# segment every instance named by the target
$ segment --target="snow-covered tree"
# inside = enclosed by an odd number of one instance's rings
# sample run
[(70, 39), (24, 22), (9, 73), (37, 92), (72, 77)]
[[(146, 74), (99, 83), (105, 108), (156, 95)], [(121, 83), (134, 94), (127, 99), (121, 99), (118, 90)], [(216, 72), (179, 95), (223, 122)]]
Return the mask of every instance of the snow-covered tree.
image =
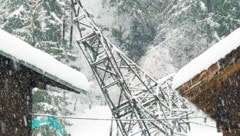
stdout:
[(219, 25), (218, 29), (217, 27), (217, 32), (220, 37), (223, 37), (227, 35), (240, 26), (240, 4), (238, 0), (220, 0), (216, 1), (212, 0), (208, 0), (210, 4), (211, 8), (211, 13), (214, 19), (214, 21), (218, 23)]
[(200, 0), (190, 0), (186, 1), (182, 0), (177, 0), (169, 2), (168, 6), (164, 9), (158, 29), (158, 33), (153, 44), (168, 48), (174, 62), (172, 63), (178, 68), (180, 68), (199, 54), (204, 51), (210, 46), (218, 41), (223, 37), (229, 34), (233, 30), (240, 26), (239, 21), (239, 2), (235, 0), (226, 1)]
[(171, 56), (172, 56), (174, 61), (174, 65), (179, 68), (184, 65), (192, 59), (198, 54), (202, 52), (210, 45), (210, 41), (213, 42), (218, 40), (218, 37), (214, 37), (215, 29), (217, 25), (212, 19), (208, 12), (207, 8), (202, 1), (194, 0), (185, 1), (183, 0), (179, 0), (172, 4), (170, 3), (169, 7), (166, 10), (161, 18), (161, 24), (159, 25), (157, 38), (156, 36), (155, 40), (155, 44), (164, 47), (168, 48)]
[(116, 18), (116, 23), (115, 27), (112, 28), (112, 34), (113, 36), (120, 46), (122, 48), (128, 53), (129, 57), (136, 61), (142, 56), (143, 56), (146, 51), (146, 48), (153, 39), (155, 36), (156, 32), (156, 28), (158, 24), (158, 16), (161, 10), (162, 6), (161, 1), (157, 0), (148, 1), (144, 0), (110, 0), (109, 2), (110, 6), (112, 6), (117, 9), (114, 12), (117, 17)]
[(74, 59), (75, 57), (71, 52), (72, 47), (67, 40), (69, 37), (70, 28), (68, 24), (71, 20), (70, 15), (70, 1), (58, 1), (52, 0), (48, 1), (44, 0), (23, 0), (21, 1), (8, 1), (4, 3), (5, 14), (1, 15), (2, 21), (1, 28), (17, 36), (23, 40), (29, 43), (35, 47), (39, 48), (49, 53), (54, 56), (58, 59), (64, 61), (69, 61)]

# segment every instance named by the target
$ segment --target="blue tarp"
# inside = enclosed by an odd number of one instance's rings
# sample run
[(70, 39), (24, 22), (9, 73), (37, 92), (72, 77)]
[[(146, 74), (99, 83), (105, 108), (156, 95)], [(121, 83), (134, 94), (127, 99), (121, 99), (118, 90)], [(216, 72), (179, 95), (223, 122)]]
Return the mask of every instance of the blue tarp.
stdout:
[(56, 133), (60, 136), (65, 136), (66, 134), (64, 127), (55, 119), (52, 117), (40, 117), (32, 121), (32, 130), (39, 128), (42, 126), (46, 126), (47, 125), (55, 129)]

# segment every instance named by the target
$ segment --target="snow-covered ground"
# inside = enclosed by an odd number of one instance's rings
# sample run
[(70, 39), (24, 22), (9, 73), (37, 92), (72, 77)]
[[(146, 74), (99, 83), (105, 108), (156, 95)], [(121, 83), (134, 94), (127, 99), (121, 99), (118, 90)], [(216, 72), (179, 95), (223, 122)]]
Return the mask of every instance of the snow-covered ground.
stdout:
[(189, 119), (190, 125), (190, 131), (188, 132), (188, 136), (222, 136), (222, 133), (218, 133), (217, 130), (216, 126), (216, 122), (209, 117), (202, 111), (195, 106), (195, 105), (190, 102), (188, 102), (188, 104), (194, 113), (191, 117), (195, 117), (197, 118), (193, 118)]
[[(66, 128), (67, 132), (71, 134), (71, 136), (109, 136), (110, 134), (111, 125), (111, 121), (107, 120), (108, 121), (94, 120), (84, 120), (72, 119), (68, 119), (68, 121), (73, 125)], [(105, 106), (97, 106), (95, 107), (94, 107), (90, 110), (85, 110), (85, 113), (78, 115), (78, 117), (87, 118), (107, 119), (111, 119), (111, 113), (109, 107)], [(116, 125), (114, 125), (113, 130), (115, 134), (112, 135), (115, 136), (116, 132)]]
[[(111, 125), (111, 121), (88, 120), (87, 120), (68, 119), (68, 121), (73, 125), (66, 128), (67, 132), (71, 134), (71, 136), (109, 136), (110, 132)], [(198, 118), (196, 119), (192, 119), (190, 120), (191, 124), (191, 131), (186, 135), (191, 136), (222, 136), (222, 133), (218, 133), (216, 128), (215, 127), (216, 125), (214, 121), (208, 118), (205, 123), (204, 118)], [(85, 110), (85, 113), (78, 115), (78, 117), (85, 118), (92, 118), (107, 119), (111, 119), (111, 113), (108, 107), (106, 106), (98, 106), (94, 107), (90, 110)], [(113, 136), (116, 136), (116, 125), (114, 125), (113, 130)]]
[(191, 126), (191, 130), (188, 134), (188, 136), (222, 136), (222, 133), (218, 133), (216, 127), (215, 129), (216, 125), (215, 121), (212, 120), (208, 118), (206, 122), (205, 123), (203, 118), (200, 119), (191, 119), (190, 122), (194, 122), (189, 126)]

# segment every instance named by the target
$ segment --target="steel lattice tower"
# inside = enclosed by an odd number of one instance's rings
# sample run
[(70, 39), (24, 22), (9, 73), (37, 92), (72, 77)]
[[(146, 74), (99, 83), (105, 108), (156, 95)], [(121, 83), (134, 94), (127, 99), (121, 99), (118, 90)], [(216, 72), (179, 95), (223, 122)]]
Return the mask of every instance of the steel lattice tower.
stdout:
[[(184, 99), (179, 97), (171, 87), (172, 76), (170, 76), (164, 80), (158, 82), (145, 72), (104, 37), (102, 33), (92, 18), (92, 17), (82, 5), (79, 0), (71, 0), (73, 12), (73, 21), (78, 32), (77, 37), (78, 38), (77, 42), (88, 62), (107, 102), (117, 123), (119, 129), (124, 136), (131, 136), (135, 135), (146, 136), (153, 136), (157, 135), (162, 136), (185, 135), (187, 130), (186, 116), (190, 113), (188, 106), (186, 106)], [(170, 120), (167, 118), (175, 118)]]

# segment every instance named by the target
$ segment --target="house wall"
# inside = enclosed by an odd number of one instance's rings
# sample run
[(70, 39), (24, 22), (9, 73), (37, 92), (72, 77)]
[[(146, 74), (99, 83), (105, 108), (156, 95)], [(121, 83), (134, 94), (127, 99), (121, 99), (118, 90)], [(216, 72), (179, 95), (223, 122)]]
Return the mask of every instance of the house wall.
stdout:
[(240, 136), (240, 130), (232, 130), (231, 132), (227, 131), (225, 131), (223, 132), (223, 136)]
[(32, 81), (31, 80), (31, 76), (28, 72), (23, 69), (19, 68), (21, 69), (16, 68), (16, 64), (13, 64), (13, 62), (8, 60), (4, 58), (0, 58), (0, 135), (3, 136), (30, 136), (31, 134), (31, 122), (32, 118), (30, 114), (32, 109), (32, 100), (31, 89), (33, 85)]
[(217, 126), (218, 130), (223, 132), (225, 136), (240, 136), (240, 123), (239, 125), (240, 119), (240, 79), (240, 48), (233, 51), (224, 58), (220, 60), (214, 64), (208, 69), (195, 76), (195, 77), (183, 85), (179, 87), (180, 94), (185, 97), (193, 103), (200, 109), (202, 110), (217, 122)]

